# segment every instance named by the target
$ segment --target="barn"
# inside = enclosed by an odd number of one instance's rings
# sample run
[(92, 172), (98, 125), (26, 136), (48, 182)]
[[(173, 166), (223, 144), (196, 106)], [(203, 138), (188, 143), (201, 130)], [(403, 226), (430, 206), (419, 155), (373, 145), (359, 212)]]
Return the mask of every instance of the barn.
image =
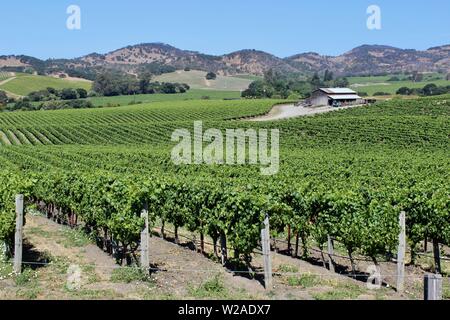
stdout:
[(313, 92), (309, 101), (311, 105), (316, 106), (342, 106), (349, 105), (362, 104), (366, 101), (359, 96), (358, 96), (356, 92), (348, 88), (319, 88)]

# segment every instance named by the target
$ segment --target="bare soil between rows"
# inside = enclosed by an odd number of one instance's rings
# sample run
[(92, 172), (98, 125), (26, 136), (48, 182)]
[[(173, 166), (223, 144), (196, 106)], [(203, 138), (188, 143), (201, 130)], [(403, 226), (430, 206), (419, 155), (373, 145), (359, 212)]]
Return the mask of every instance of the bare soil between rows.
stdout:
[[(263, 280), (259, 274), (262, 269), (262, 257), (256, 253), (252, 258), (252, 269), (256, 274), (243, 272), (235, 273), (224, 267), (212, 257), (212, 246), (206, 246), (206, 254), (199, 253), (190, 241), (186, 240), (176, 244), (169, 238), (165, 240), (159, 237), (157, 231), (150, 239), (150, 259), (153, 271), (150, 282), (136, 281), (125, 283), (110, 281), (115, 269), (121, 268), (112, 257), (93, 244), (74, 245), (72, 238), (67, 236), (70, 228), (56, 223), (42, 216), (28, 215), (24, 231), (26, 247), (23, 260), (28, 260), (36, 275), (32, 289), (28, 283), (24, 286), (17, 285), (12, 279), (0, 280), (0, 299), (41, 299), (46, 300), (83, 299), (244, 299), (281, 299), (300, 300), (323, 299), (407, 299), (415, 296), (397, 294), (394, 289), (384, 287), (378, 290), (369, 290), (364, 282), (331, 272), (322, 266), (320, 262), (306, 261), (278, 253), (272, 252), (273, 280), (273, 287), (266, 291), (263, 285)], [(82, 286), (76, 290), (67, 290), (68, 268), (74, 265), (82, 269)], [(219, 291), (208, 292), (202, 289), (204, 284), (218, 277), (223, 287)], [(360, 264), (362, 271), (365, 266)], [(48, 259), (51, 263), (46, 265)]]

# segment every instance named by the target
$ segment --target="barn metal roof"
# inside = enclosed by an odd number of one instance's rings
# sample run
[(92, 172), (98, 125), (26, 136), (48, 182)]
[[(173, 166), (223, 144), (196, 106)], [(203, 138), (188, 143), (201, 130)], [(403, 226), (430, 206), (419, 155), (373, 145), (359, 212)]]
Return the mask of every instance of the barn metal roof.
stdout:
[(338, 95), (328, 95), (328, 97), (334, 100), (349, 100), (358, 99), (362, 99), (361, 97), (356, 94), (352, 94), (344, 95), (340, 94)]
[(356, 92), (348, 88), (320, 88), (320, 90), (328, 94), (356, 94)]

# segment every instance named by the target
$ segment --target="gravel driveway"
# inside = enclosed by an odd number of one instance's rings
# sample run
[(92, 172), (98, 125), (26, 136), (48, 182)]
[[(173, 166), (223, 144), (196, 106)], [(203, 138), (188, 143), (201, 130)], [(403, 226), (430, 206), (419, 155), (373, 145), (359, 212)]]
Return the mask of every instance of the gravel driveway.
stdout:
[(297, 117), (303, 116), (307, 116), (317, 114), (346, 109), (360, 106), (362, 105), (347, 106), (338, 108), (329, 106), (317, 107), (308, 107), (296, 106), (293, 104), (286, 104), (284, 105), (278, 105), (274, 106), (268, 114), (250, 119), (245, 119), (248, 121), (270, 121), (279, 120)]

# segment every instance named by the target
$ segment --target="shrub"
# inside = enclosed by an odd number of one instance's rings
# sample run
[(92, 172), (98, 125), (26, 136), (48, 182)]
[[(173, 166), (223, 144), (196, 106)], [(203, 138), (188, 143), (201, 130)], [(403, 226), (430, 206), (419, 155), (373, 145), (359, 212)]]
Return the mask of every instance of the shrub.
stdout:
[(304, 274), (298, 277), (294, 276), (288, 277), (288, 282), (289, 286), (292, 286), (306, 288), (314, 287), (320, 283), (320, 281), (317, 276), (310, 274)]
[(403, 95), (411, 95), (413, 91), (413, 90), (407, 87), (402, 87), (397, 90), (396, 94)]
[(227, 294), (227, 290), (224, 285), (222, 279), (220, 275), (216, 275), (215, 277), (209, 280), (208, 280), (201, 285), (197, 287), (193, 288), (189, 288), (189, 291), (191, 295), (197, 298), (220, 297), (222, 297)]
[(120, 267), (118, 268), (113, 270), (111, 277), (111, 281), (117, 283), (128, 283), (142, 281), (149, 281), (149, 277), (145, 275), (143, 271), (139, 268), (135, 267)]
[(81, 88), (80, 88), (76, 89), (76, 91), (77, 93), (79, 98), (82, 99), (87, 98), (88, 94), (88, 93), (85, 89)]
[(376, 92), (372, 95), (375, 96), (386, 96), (390, 95), (390, 93), (384, 92)]
[(60, 91), (60, 96), (62, 100), (71, 100), (76, 99), (78, 98), (78, 94), (76, 90), (72, 89), (64, 89)]
[(215, 80), (217, 77), (217, 75), (213, 72), (208, 72), (206, 75), (206, 80)]
[(8, 98), (5, 92), (4, 91), (0, 91), (0, 105), (3, 105), (7, 103), (8, 102)]

